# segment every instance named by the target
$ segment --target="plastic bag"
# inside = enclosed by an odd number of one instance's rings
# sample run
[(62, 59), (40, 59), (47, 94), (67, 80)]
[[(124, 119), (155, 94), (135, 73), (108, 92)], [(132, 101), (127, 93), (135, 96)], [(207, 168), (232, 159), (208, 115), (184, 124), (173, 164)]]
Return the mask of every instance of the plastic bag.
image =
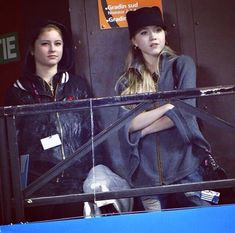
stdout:
[[(128, 189), (130, 189), (130, 187), (126, 180), (121, 177), (110, 170), (107, 166), (101, 165), (97, 165), (91, 169), (85, 181), (84, 182), (83, 187), (84, 193), (104, 192), (111, 191), (118, 191)], [(84, 217), (91, 217), (106, 214), (112, 214), (124, 212), (128, 212), (132, 211), (133, 205), (133, 198), (125, 198), (121, 199), (103, 200), (97, 201), (84, 203)]]

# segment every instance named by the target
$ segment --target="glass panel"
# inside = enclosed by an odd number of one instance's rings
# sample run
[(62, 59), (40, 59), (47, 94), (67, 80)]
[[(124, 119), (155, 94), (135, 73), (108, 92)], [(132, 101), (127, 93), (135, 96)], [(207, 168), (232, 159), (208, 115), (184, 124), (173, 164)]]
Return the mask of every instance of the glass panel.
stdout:
[[(208, 170), (208, 165), (211, 161), (205, 149), (210, 148), (206, 139), (201, 132), (205, 129), (201, 121), (198, 128), (198, 122), (192, 114), (187, 113), (176, 107), (166, 114), (174, 122), (174, 126), (163, 130), (143, 135), (143, 130), (139, 129), (131, 132), (130, 126), (134, 118), (141, 113), (146, 113), (156, 108), (163, 106), (164, 102), (158, 102), (151, 105), (147, 104), (141, 109), (134, 108), (130, 109), (123, 106), (93, 107), (91, 102), (89, 108), (36, 114), (17, 117), (17, 131), (19, 150), (23, 169), (22, 180), (28, 179), (28, 185), (32, 185), (35, 180), (41, 176), (47, 179), (50, 175), (54, 176), (41, 186), (29, 197), (41, 197), (84, 193), (93, 195), (93, 200), (87, 200), (79, 202), (65, 203), (66, 209), (74, 203), (79, 206), (75, 215), (88, 217), (100, 215), (118, 214), (135, 211), (145, 211), (196, 206), (207, 206), (220, 203), (230, 203), (234, 200), (233, 189), (205, 191), (190, 191), (184, 193), (172, 190), (167, 194), (155, 194), (149, 192), (151, 188), (170, 184), (177, 189), (180, 184), (188, 184), (205, 180), (205, 169)], [(105, 200), (99, 200), (98, 194), (104, 192), (117, 192), (125, 190), (133, 190), (133, 188), (145, 188), (138, 197), (113, 198)], [(47, 172), (65, 160), (72, 157), (77, 158), (71, 160), (67, 167), (54, 175)], [(212, 142), (212, 151), (220, 142)], [(219, 157), (211, 157), (217, 161)], [(27, 174), (27, 159), (28, 161), (28, 177)], [(219, 198), (217, 192), (221, 192)], [(132, 113), (128, 118), (128, 113)]]
[[(17, 118), (18, 137), (19, 151), (20, 155), (28, 155), (29, 162), (28, 185), (47, 172), (60, 162), (74, 155), (86, 143), (91, 139), (91, 132), (90, 109), (85, 110), (81, 110), (51, 113), (43, 113), (25, 116)], [(45, 196), (78, 193), (82, 193), (82, 183), (92, 165), (91, 150), (90, 148), (83, 156), (66, 169), (62, 171), (52, 178), (49, 183), (33, 194), (33, 196)]]

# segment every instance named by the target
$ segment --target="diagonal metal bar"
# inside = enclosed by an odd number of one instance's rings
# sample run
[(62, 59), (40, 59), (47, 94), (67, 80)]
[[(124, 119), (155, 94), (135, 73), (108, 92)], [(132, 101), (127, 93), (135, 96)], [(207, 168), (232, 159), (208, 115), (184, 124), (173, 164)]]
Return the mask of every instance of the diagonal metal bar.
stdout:
[(60, 162), (29, 185), (23, 192), (25, 197), (29, 197), (29, 196), (40, 188), (45, 184), (62, 172), (67, 168), (73, 164), (76, 160), (80, 159), (88, 153), (92, 149), (91, 144), (93, 143), (94, 147), (98, 145), (108, 138), (108, 136), (118, 130), (125, 125), (127, 121), (128, 121), (132, 118), (134, 113), (139, 113), (146, 109), (149, 105), (149, 103), (142, 103), (137, 106), (137, 107), (130, 111), (122, 117), (120, 118), (115, 122), (95, 136), (93, 140), (93, 142), (91, 138), (87, 143), (84, 144), (76, 151), (70, 156), (69, 156), (64, 160)]
[(194, 115), (199, 118), (214, 126), (221, 128), (232, 134), (235, 134), (235, 126), (227, 122), (222, 119), (211, 114), (203, 110), (192, 106), (182, 101), (178, 100), (176, 100), (175, 102), (174, 100), (174, 105), (181, 108), (184, 111), (193, 115)]

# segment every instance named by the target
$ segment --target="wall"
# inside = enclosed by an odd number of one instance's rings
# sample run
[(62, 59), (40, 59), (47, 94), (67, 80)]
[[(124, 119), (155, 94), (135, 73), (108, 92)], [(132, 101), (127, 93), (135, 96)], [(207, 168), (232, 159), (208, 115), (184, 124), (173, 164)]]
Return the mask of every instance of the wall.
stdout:
[[(3, 103), (3, 97), (5, 94), (5, 92), (9, 85), (13, 82), (20, 72), (21, 68), (21, 55), (23, 51), (23, 43), (22, 43), (24, 35), (23, 20), (22, 21), (23, 16), (22, 11), (22, 6), (21, 1), (17, 0), (15, 0), (13, 5), (11, 1), (2, 1), (0, 4), (0, 37), (7, 34), (12, 33), (16, 33), (16, 34), (18, 38), (19, 45), (19, 49), (18, 53), (19, 59), (12, 61), (13, 60), (8, 60), (0, 63), (0, 83), (1, 81), (0, 90), (0, 107)], [(0, 43), (0, 56), (3, 57), (3, 43)], [(12, 46), (16, 43), (12, 44), (12, 42), (11, 43)], [(14, 52), (15, 54), (15, 49)]]
[[(235, 2), (231, 0), (226, 1), (226, 4), (221, 4), (220, 0), (163, 0), (164, 17), (166, 21), (168, 33), (167, 39), (172, 48), (178, 52), (186, 54), (191, 56), (197, 64), (198, 78), (198, 87), (202, 87), (218, 85), (233, 84), (233, 77), (235, 73), (235, 68), (233, 64), (235, 53), (234, 43), (235, 39), (234, 23), (235, 19), (234, 12), (235, 6)], [(94, 94), (98, 97), (115, 95), (114, 86), (123, 69), (124, 61), (129, 44), (128, 39), (128, 32), (126, 28), (118, 28), (103, 30), (99, 29), (97, 2), (92, 0), (82, 1), (70, 0), (72, 30), (75, 36), (78, 50), (76, 71), (83, 74), (90, 82), (93, 88)], [(230, 164), (234, 164), (235, 160), (233, 155), (234, 147), (234, 136), (227, 133), (220, 129), (201, 122), (201, 126), (204, 134), (211, 144), (214, 155), (221, 165), (226, 167), (230, 176), (235, 176), (235, 172)], [(218, 97), (198, 99), (198, 105), (205, 110), (222, 118), (234, 124), (234, 96)], [(117, 113), (117, 109), (112, 107), (101, 110), (103, 125), (106, 126), (116, 119)], [(114, 155), (119, 153), (115, 135), (108, 143)]]
[[(227, 1), (222, 4), (218, 1), (206, 0), (208, 1), (198, 1), (194, 0), (193, 2), (195, 29), (195, 35), (197, 59), (199, 80), (198, 85), (201, 86), (224, 85), (233, 85), (234, 83), (235, 68), (234, 64), (235, 58), (235, 32), (234, 28), (235, 22), (235, 17), (234, 13), (235, 5), (235, 1)], [(234, 148), (235, 135), (232, 135), (223, 130), (208, 125), (204, 125), (205, 133), (210, 139), (213, 150), (220, 163), (226, 167), (229, 173), (235, 175), (235, 172), (233, 168), (235, 163)], [(235, 100), (234, 95), (231, 96), (222, 96), (210, 98), (207, 98), (200, 100), (200, 106), (219, 117), (235, 125), (235, 110), (234, 112)], [(207, 9), (205, 12), (204, 8)]]
[[(2, 1), (0, 10), (1, 34), (12, 32), (17, 32), (19, 37), (21, 59), (10, 63), (0, 64), (1, 83), (0, 88), (0, 102), (1, 104), (6, 88), (20, 75), (24, 46), (24, 39), (32, 22), (38, 17), (48, 18), (60, 21), (72, 30), (75, 42), (76, 58), (76, 62), (75, 71), (85, 77), (90, 82), (95, 96), (99, 97), (115, 95), (114, 86), (123, 69), (124, 61), (129, 44), (128, 41), (128, 32), (126, 28), (120, 28), (103, 30), (99, 29), (98, 18), (97, 1), (93, 0), (69, 0), (59, 1), (55, 0), (47, 1), (13, 0), (15, 1)], [(228, 0), (223, 4), (218, 0), (163, 0), (164, 17), (167, 23), (168, 33), (167, 37), (169, 43), (177, 52), (181, 52), (189, 55), (195, 60), (198, 69), (198, 87), (207, 86), (233, 84), (233, 79), (235, 72), (235, 67), (232, 61), (235, 61), (235, 48), (234, 44), (235, 38), (235, 32), (234, 28), (235, 18), (234, 14), (235, 4), (234, 0)], [(232, 166), (235, 160), (233, 155), (234, 147), (234, 136), (203, 123), (202, 128), (203, 132), (211, 144), (213, 152), (218, 160), (227, 167), (230, 175), (235, 176)], [(222, 97), (208, 98), (199, 99), (198, 102), (200, 107), (234, 124), (234, 100), (233, 96), (226, 96)], [(103, 127), (110, 125), (117, 117), (117, 108), (112, 107), (100, 110)], [(118, 141), (111, 137), (108, 143), (112, 153), (119, 153), (118, 148)]]
[[(65, 25), (70, 29), (70, 25), (69, 8), (67, 1), (61, 1), (51, 0), (49, 5), (47, 0), (36, 1), (24, 0), (23, 1), (17, 0), (12, 0), (10, 1), (2, 1), (0, 4), (0, 36), (13, 32), (17, 34), (18, 38), (19, 48), (19, 59), (5, 63), (0, 64), (0, 106), (3, 105), (3, 101), (5, 93), (10, 84), (12, 84), (20, 76), (23, 64), (23, 60), (26, 44), (28, 33), (30, 33), (30, 29), (35, 20), (44, 18), (47, 19), (57, 20)], [(2, 48), (0, 42), (0, 55), (2, 55)]]
[[(178, 19), (180, 27), (180, 37), (182, 52), (193, 55), (197, 65), (198, 79), (198, 87), (216, 86), (223, 85), (234, 85), (235, 66), (232, 64), (235, 59), (235, 33), (234, 29), (235, 19), (234, 11), (235, 7), (235, 1), (229, 0), (221, 4), (220, 0), (195, 0), (189, 1), (181, 0), (177, 0)], [(235, 136), (226, 132), (225, 130), (212, 126), (207, 123), (202, 123), (202, 129), (204, 134), (211, 144), (213, 153), (220, 164), (226, 168), (230, 176), (235, 176), (235, 172), (233, 168), (235, 162), (234, 151), (234, 146)], [(224, 96), (200, 98), (198, 101), (199, 107), (235, 125), (235, 114), (234, 110), (235, 102), (234, 95), (230, 96)], [(185, 6), (190, 10), (186, 11)]]

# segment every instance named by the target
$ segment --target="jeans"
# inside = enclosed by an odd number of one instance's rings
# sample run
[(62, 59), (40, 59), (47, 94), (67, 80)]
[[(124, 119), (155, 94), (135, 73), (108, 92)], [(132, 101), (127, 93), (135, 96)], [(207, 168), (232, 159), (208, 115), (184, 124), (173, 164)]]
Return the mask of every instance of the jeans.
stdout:
[[(208, 202), (204, 200), (200, 199), (200, 191), (192, 191), (194, 192), (178, 193), (173, 194), (173, 196), (179, 206), (177, 207), (196, 206), (208, 206), (212, 205)], [(169, 195), (167, 194), (159, 194), (161, 195), (145, 196), (141, 197), (142, 204), (145, 210), (160, 210), (168, 207), (168, 203), (167, 202)], [(188, 183), (199, 182), (203, 181), (202, 174), (203, 170), (200, 168), (191, 174), (176, 182), (173, 184), (181, 184)]]

